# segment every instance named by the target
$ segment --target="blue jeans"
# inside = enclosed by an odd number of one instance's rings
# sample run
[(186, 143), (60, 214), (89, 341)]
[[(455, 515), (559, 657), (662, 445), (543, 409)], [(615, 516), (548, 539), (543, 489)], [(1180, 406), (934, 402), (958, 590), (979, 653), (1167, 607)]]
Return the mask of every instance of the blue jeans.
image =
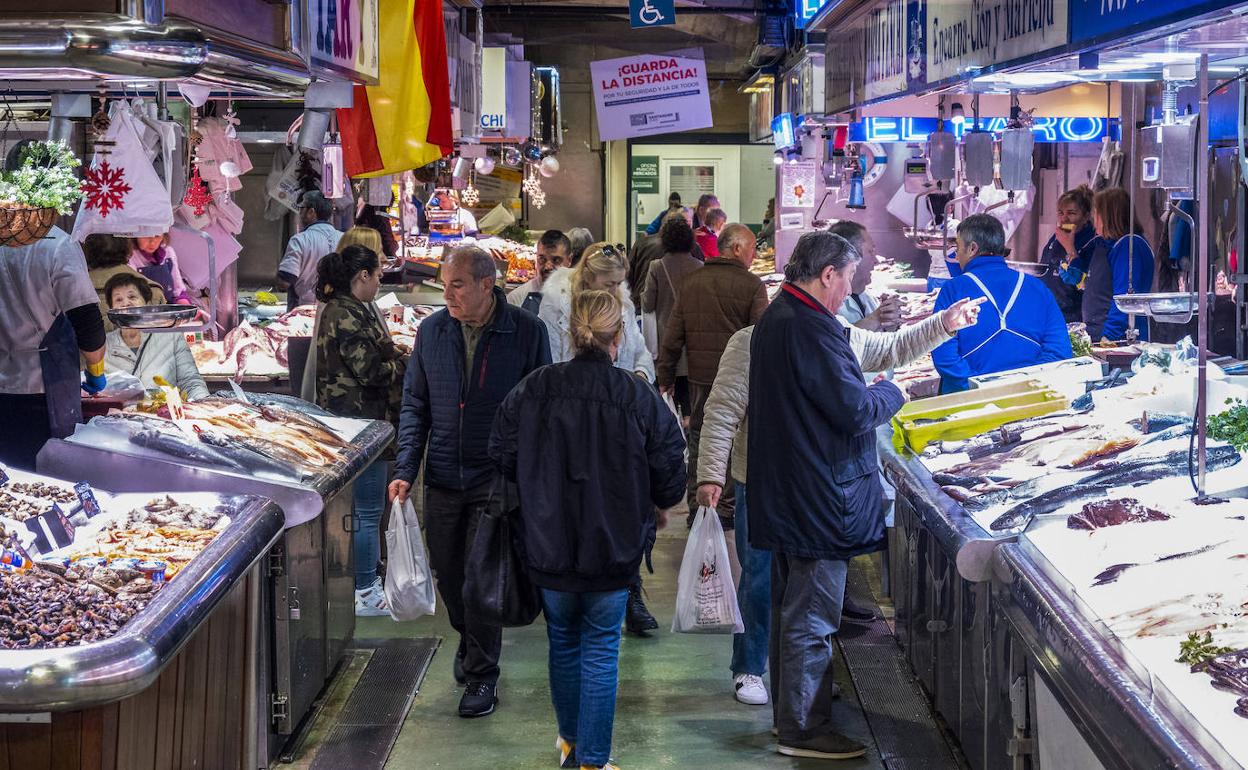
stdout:
[(364, 590), (373, 585), (377, 578), (377, 566), (380, 556), (380, 524), (385, 505), (388, 474), (388, 460), (377, 460), (365, 469), (355, 480), (353, 497), (355, 525), (353, 537), (353, 552), (356, 590)]
[(745, 632), (734, 635), (731, 669), (734, 675), (751, 674), (761, 677), (767, 668), (771, 615), (771, 567), (772, 555), (769, 551), (759, 550), (750, 546), (748, 536), (748, 515), (745, 484), (736, 483), (735, 539), (741, 574), (737, 595)]
[(602, 767), (607, 763), (610, 755), (618, 684), (618, 665), (621, 631), (628, 598), (628, 589), (604, 592), (573, 593), (541, 589), (549, 642), (549, 672), (551, 693), (560, 736), (575, 746), (579, 764)]

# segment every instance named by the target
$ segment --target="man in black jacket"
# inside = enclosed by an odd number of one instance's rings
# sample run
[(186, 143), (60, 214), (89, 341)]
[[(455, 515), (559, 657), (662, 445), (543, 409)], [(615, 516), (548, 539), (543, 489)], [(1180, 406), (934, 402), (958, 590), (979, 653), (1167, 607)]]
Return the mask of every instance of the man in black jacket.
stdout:
[(497, 473), (486, 451), (495, 414), (504, 397), (529, 373), (551, 362), (548, 334), (542, 322), (533, 315), (508, 303), (503, 292), (495, 286), (496, 268), (493, 258), (477, 246), (463, 246), (453, 251), (443, 265), (446, 307), (422, 322), (406, 372), (398, 441), (398, 454), (390, 496), (405, 501), (426, 454), (424, 510), (428, 551), (444, 606), (460, 639), (455, 661), (456, 680), (466, 685), (459, 707), (460, 716), (475, 717), (491, 714), (496, 704), (502, 628), (481, 621), (465, 608), (463, 597), (465, 557), (481, 509), (487, 504), (500, 509), (502, 493), (491, 495)]
[(770, 670), (780, 754), (840, 760), (862, 756), (866, 747), (833, 729), (831, 701), (834, 693), (832, 638), (840, 626), (848, 559), (877, 550), (885, 539), (874, 432), (905, 404), (905, 394), (888, 380), (867, 386), (849, 341), (848, 330), (836, 319), (836, 311), (847, 296), (860, 255), (846, 239), (828, 232), (811, 232), (801, 237), (785, 270), (786, 284), (754, 329), (752, 340), (748, 415), (751, 426), (766, 426), (749, 434), (749, 540), (753, 547), (772, 552), (772, 632)]

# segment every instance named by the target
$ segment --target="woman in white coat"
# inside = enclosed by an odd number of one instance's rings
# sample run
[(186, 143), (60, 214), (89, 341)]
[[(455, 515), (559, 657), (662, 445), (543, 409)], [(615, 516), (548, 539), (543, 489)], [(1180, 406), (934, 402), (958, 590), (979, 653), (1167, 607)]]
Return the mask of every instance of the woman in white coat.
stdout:
[(655, 380), (654, 360), (645, 346), (626, 281), (628, 263), (624, 251), (610, 244), (602, 242), (588, 246), (575, 268), (556, 270), (543, 286), (543, 297), (538, 313), (549, 331), (552, 363), (571, 361), (575, 353), (570, 334), (570, 321), (573, 294), (588, 290), (602, 290), (614, 293), (622, 302), (625, 328), (615, 365), (633, 373), (651, 383)]
[[(180, 389), (189, 401), (208, 397), (209, 391), (195, 364), (193, 356), (183, 335), (175, 332), (157, 333), (144, 333), (134, 329), (118, 328), (106, 335), (105, 372), (123, 372), (136, 376), (148, 390), (158, 387), (154, 379), (158, 376), (171, 385)], [(120, 273), (110, 278), (104, 288), (104, 295), (110, 308), (138, 307), (150, 303), (152, 291), (148, 283), (140, 276), (128, 273)]]

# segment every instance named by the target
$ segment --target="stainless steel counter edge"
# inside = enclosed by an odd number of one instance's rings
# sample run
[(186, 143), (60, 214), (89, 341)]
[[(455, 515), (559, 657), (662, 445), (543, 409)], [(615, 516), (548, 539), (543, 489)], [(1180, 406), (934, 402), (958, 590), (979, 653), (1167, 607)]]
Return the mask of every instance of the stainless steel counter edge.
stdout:
[(274, 544), (283, 531), (284, 516), (280, 508), (269, 500), (252, 496), (235, 497), (231, 524), (114, 637), (100, 642), (66, 648), (0, 651), (0, 711), (26, 713), (85, 709), (130, 697), (149, 687), (220, 602)]
[(1098, 632), (1094, 622), (1081, 615), (1075, 606), (1021, 544), (1005, 544), (996, 550), (994, 596), (1013, 629), (1028, 649), (1035, 666), (1051, 685), (1084, 736), (1107, 767), (1134, 768), (1150, 767), (1243, 769), (1212, 737), (1200, 742), (1195, 736), (1208, 735), (1186, 710), (1167, 708), (1152, 688), (1134, 675), (1130, 664), (1108, 639)]
[(955, 559), (959, 573), (963, 579), (973, 582), (984, 582), (992, 578), (993, 553), (1000, 544), (1015, 541), (1015, 536), (995, 537), (985, 530), (955, 501), (947, 495), (933, 482), (931, 474), (917, 456), (906, 450), (898, 452), (893, 445), (892, 427), (886, 425), (877, 429), (877, 450), (886, 478), (896, 489), (898, 497), (907, 499), (945, 552)]
[(317, 518), (323, 509), (323, 501), (345, 487), (375, 459), (392, 440), (395, 432), (393, 426), (385, 422), (371, 420), (367, 427), (350, 442), (351, 447), (344, 460), (326, 468), (324, 472), (300, 481), (277, 479), (237, 473), (225, 469), (188, 464), (174, 457), (124, 452), (104, 449), (70, 440), (54, 439), (46, 443), (38, 458), (38, 471), (52, 476), (85, 480), (100, 488), (115, 492), (212, 491), (224, 494), (253, 494), (270, 498), (283, 509), (286, 519), (285, 527), (291, 528)]

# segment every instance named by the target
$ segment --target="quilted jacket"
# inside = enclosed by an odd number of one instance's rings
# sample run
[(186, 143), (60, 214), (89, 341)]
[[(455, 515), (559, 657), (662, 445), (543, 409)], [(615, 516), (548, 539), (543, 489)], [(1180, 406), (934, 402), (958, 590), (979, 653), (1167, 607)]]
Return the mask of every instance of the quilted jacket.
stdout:
[(757, 322), (767, 308), (768, 303), (766, 291), (759, 277), (751, 273), (738, 261), (725, 258), (707, 260), (704, 267), (689, 274), (678, 284), (679, 297), (665, 327), (661, 330), (658, 372), (658, 384), (665, 387), (673, 384), (682, 349), (687, 350), (688, 374), (690, 382), (710, 386), (714, 381), (722, 353), (732, 335), (741, 329)]
[[(698, 483), (724, 483), (730, 458), (734, 481), (746, 484), (748, 433), (746, 416), (749, 399), (750, 342), (754, 327), (750, 326), (732, 335), (720, 363), (720, 368), (705, 408), (705, 415), (700, 437), (697, 474)], [(899, 367), (926, 354), (949, 338), (938, 315), (894, 332), (874, 332), (850, 326), (850, 345), (863, 371), (878, 371)]]
[(486, 451), (496, 411), (509, 392), (529, 373), (551, 362), (548, 338), (542, 322), (528, 312), (507, 303), (505, 294), (495, 287), (496, 311), (477, 344), (471, 378), (465, 384), (463, 374), (466, 357), (461, 323), (443, 309), (422, 322), (406, 372), (400, 420), (395, 478), (413, 483), (428, 449), (425, 484), (447, 489), (464, 490), (491, 480), (496, 470)]

